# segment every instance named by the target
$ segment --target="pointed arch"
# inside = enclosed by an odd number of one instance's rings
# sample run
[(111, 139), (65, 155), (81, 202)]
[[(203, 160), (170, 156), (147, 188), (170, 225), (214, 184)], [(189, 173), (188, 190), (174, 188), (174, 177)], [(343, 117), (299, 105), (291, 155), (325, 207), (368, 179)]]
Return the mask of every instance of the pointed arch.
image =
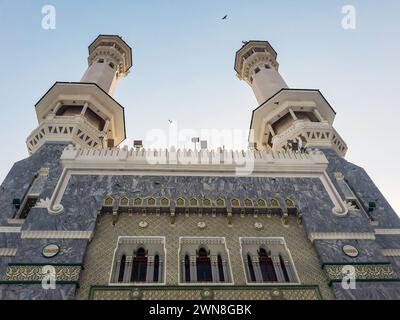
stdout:
[(126, 196), (122, 196), (119, 201), (119, 206), (124, 207), (130, 206), (129, 205), (129, 198)]
[(280, 208), (280, 204), (278, 200), (279, 199), (273, 198), (271, 198), (270, 201), (270, 207), (273, 208)]
[(169, 207), (170, 205), (170, 199), (166, 197), (162, 197), (160, 200), (160, 205), (164, 207)]
[(199, 202), (197, 198), (195, 197), (191, 197), (189, 201), (190, 208), (191, 207), (197, 207), (199, 206)]
[(106, 207), (113, 207), (115, 202), (115, 198), (110, 195), (108, 196), (104, 199), (103, 206)]
[(231, 206), (234, 207), (240, 207), (240, 200), (237, 198), (232, 198), (231, 201)]
[(285, 204), (287, 208), (295, 208), (296, 206), (295, 201), (290, 198), (286, 197), (288, 198), (285, 198)]
[(203, 206), (206, 207), (211, 207), (212, 205), (212, 201), (209, 197), (205, 197), (202, 202), (203, 202)]
[(246, 198), (244, 201), (245, 207), (254, 207), (254, 204), (252, 199), (250, 198)]
[(147, 205), (150, 206), (156, 206), (156, 198), (152, 197), (149, 197), (147, 200)]
[(137, 197), (136, 197), (133, 202), (134, 204), (134, 206), (142, 206), (143, 204), (143, 198)]
[(197, 281), (200, 282), (213, 282), (212, 273), (211, 260), (209, 255), (209, 251), (207, 251), (205, 247), (200, 247), (198, 251), (196, 260), (197, 274)]
[(225, 207), (226, 205), (225, 199), (221, 197), (218, 197), (215, 202), (217, 207)]
[(176, 207), (185, 207), (186, 201), (183, 197), (180, 197), (176, 199)]
[(263, 208), (267, 207), (267, 203), (265, 199), (261, 198), (258, 198), (257, 201), (257, 206), (259, 207), (263, 207)]
[(147, 268), (148, 259), (147, 257), (147, 253), (144, 247), (140, 247), (139, 249), (134, 252), (134, 256), (133, 258), (132, 265), (131, 282), (146, 282)]

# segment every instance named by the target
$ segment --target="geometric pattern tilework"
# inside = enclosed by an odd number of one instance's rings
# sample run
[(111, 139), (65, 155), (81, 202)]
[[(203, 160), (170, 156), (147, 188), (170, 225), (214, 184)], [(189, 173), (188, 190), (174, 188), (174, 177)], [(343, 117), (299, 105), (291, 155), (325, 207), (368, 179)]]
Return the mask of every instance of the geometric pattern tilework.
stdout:
[[(43, 272), (43, 265), (12, 265), (8, 266), (3, 281), (24, 282), (31, 281), (38, 282), (42, 281), (46, 275)], [(81, 266), (75, 265), (56, 265), (54, 266), (56, 274), (55, 276), (56, 282), (78, 282), (81, 270)]]
[[(355, 278), (357, 281), (368, 280), (397, 280), (398, 276), (397, 275), (390, 264), (359, 264), (355, 265), (351, 265), (355, 270)], [(327, 273), (327, 274), (331, 282), (343, 281), (342, 280), (346, 274), (342, 272), (344, 265), (339, 265), (324, 265), (324, 269)]]
[[(84, 269), (81, 274), (80, 281), (80, 286), (77, 290), (76, 299), (88, 299), (91, 286), (108, 286), (114, 252), (119, 236), (161, 236), (166, 238), (166, 286), (178, 286), (179, 279), (178, 268), (179, 237), (225, 237), (227, 248), (229, 252), (234, 286), (246, 286), (246, 280), (240, 250), (240, 237), (283, 237), (291, 254), (302, 285), (318, 286), (323, 299), (334, 299), (326, 273), (322, 270), (318, 257), (302, 226), (297, 223), (296, 217), (289, 217), (288, 226), (284, 226), (280, 217), (276, 216), (269, 217), (265, 215), (260, 215), (256, 217), (252, 215), (232, 215), (232, 225), (228, 224), (226, 216), (218, 215), (204, 215), (191, 214), (187, 216), (183, 214), (176, 217), (175, 224), (170, 224), (170, 216), (150, 214), (119, 214), (119, 218), (114, 226), (112, 214), (106, 214), (99, 216), (94, 236), (87, 249), (84, 261)], [(181, 293), (175, 291), (170, 294), (179, 297)], [(199, 228), (199, 222), (204, 222), (206, 227)], [(255, 227), (255, 223), (262, 223), (261, 229)], [(182, 292), (189, 290), (182, 287)]]
[(191, 287), (184, 288), (180, 287), (134, 287), (130, 288), (112, 287), (92, 287), (89, 298), (93, 300), (185, 300), (275, 300), (320, 300), (321, 296), (317, 286), (311, 287), (300, 287), (246, 287), (230, 288), (226, 287), (222, 288), (215, 287), (209, 288), (203, 288), (199, 287), (195, 288)]

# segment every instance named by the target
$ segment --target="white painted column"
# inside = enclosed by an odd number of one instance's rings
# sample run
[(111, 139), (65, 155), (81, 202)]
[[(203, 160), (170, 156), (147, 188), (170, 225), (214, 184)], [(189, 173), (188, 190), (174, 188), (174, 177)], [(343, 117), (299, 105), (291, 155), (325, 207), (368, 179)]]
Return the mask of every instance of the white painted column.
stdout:
[(124, 274), (124, 278), (123, 282), (126, 283), (132, 282), (131, 281), (132, 267), (133, 257), (131, 256), (126, 256), (126, 265)]
[(148, 256), (147, 263), (146, 277), (145, 281), (146, 283), (150, 283), (153, 282), (154, 270), (154, 256)]
[(84, 105), (84, 106), (81, 111), (81, 115), (84, 115), (86, 112), (89, 104), (88, 103), (87, 101)]
[(218, 261), (218, 257), (214, 255), (210, 257), (211, 262), (212, 276), (212, 281), (215, 282), (219, 282), (219, 278)]
[(103, 128), (103, 131), (106, 135), (110, 124), (110, 120), (108, 118), (105, 122), (105, 124)]
[(325, 121), (321, 114), (320, 113), (317, 108), (314, 108), (313, 111), (314, 115), (317, 117), (320, 122), (321, 122)]
[(58, 110), (62, 105), (62, 102), (58, 102), (54, 108), (53, 111), (54, 114), (56, 114)]
[(257, 284), (258, 283), (263, 282), (263, 279), (261, 270), (259, 260), (259, 256), (257, 255), (253, 256), (252, 255), (252, 260), (253, 268)]
[(230, 283), (231, 281), (230, 273), (229, 271), (229, 267), (226, 259), (224, 257), (222, 261), (222, 262), (224, 277), (225, 278), (225, 282)]
[(280, 263), (279, 256), (274, 255), (274, 256), (271, 257), (273, 262), (274, 269), (277, 277), (278, 282), (281, 283), (285, 283), (285, 279), (283, 273)]
[(190, 256), (190, 278), (191, 282), (197, 282), (197, 259), (196, 255), (192, 256)]
[(290, 282), (297, 282), (298, 280), (295, 271), (292, 266), (292, 265), (287, 257), (283, 256), (282, 256), (289, 279)]
[(268, 128), (272, 136), (275, 136), (276, 134), (273, 128), (270, 123), (267, 123)]
[(291, 108), (289, 108), (289, 112), (291, 115), (294, 121), (298, 120), (298, 119), (294, 112)]
[(117, 261), (114, 267), (115, 269), (114, 268), (114, 273), (112, 282), (114, 283), (118, 283), (119, 273), (120, 275), (121, 261), (121, 256)]

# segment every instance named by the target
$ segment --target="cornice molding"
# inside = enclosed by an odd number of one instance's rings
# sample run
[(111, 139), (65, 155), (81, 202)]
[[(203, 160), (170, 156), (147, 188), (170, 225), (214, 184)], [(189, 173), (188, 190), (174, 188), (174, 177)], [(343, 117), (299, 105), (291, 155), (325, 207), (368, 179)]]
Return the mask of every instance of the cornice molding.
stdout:
[(372, 232), (311, 232), (308, 236), (310, 240), (310, 241), (314, 242), (316, 240), (375, 240), (375, 234)]
[(22, 231), (21, 234), (21, 239), (85, 239), (89, 240), (93, 237), (93, 232), (91, 231)]

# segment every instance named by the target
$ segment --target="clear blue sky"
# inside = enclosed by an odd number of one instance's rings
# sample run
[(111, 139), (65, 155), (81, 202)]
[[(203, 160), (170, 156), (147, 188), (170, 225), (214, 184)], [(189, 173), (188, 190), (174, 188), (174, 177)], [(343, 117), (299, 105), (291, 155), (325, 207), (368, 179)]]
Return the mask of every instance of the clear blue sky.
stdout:
[[(134, 49), (134, 66), (130, 75), (119, 83), (115, 97), (126, 109), (128, 145), (134, 139), (142, 139), (152, 127), (167, 130), (169, 118), (178, 121), (180, 127), (195, 128), (239, 128), (244, 130), (249, 127), (251, 112), (257, 105), (254, 95), (248, 86), (236, 78), (233, 68), (234, 56), (242, 41), (252, 39), (269, 40), (278, 53), (281, 73), (291, 88), (319, 88), (337, 112), (335, 126), (349, 146), (347, 159), (364, 167), (396, 210), (400, 213), (399, 181), (400, 101), (398, 97), (400, 62), (400, 4), (399, 0), (326, 1), (320, 0), (288, 1), (246, 0), (192, 1), (186, 0), (114, 1), (66, 1), (0, 0), (1, 71), (0, 76), (0, 116), (2, 120), (0, 130), (3, 143), (0, 161), (0, 181), (4, 178), (13, 163), (27, 156), (25, 139), (37, 124), (33, 106), (55, 81), (79, 81), (87, 66), (87, 45), (100, 33), (121, 35)], [(354, 5), (357, 10), (357, 29), (352, 32), (341, 28), (341, 7), (348, 4)], [(57, 11), (56, 30), (41, 29), (41, 9), (44, 4), (54, 5)], [(228, 20), (220, 20), (227, 13)]]

